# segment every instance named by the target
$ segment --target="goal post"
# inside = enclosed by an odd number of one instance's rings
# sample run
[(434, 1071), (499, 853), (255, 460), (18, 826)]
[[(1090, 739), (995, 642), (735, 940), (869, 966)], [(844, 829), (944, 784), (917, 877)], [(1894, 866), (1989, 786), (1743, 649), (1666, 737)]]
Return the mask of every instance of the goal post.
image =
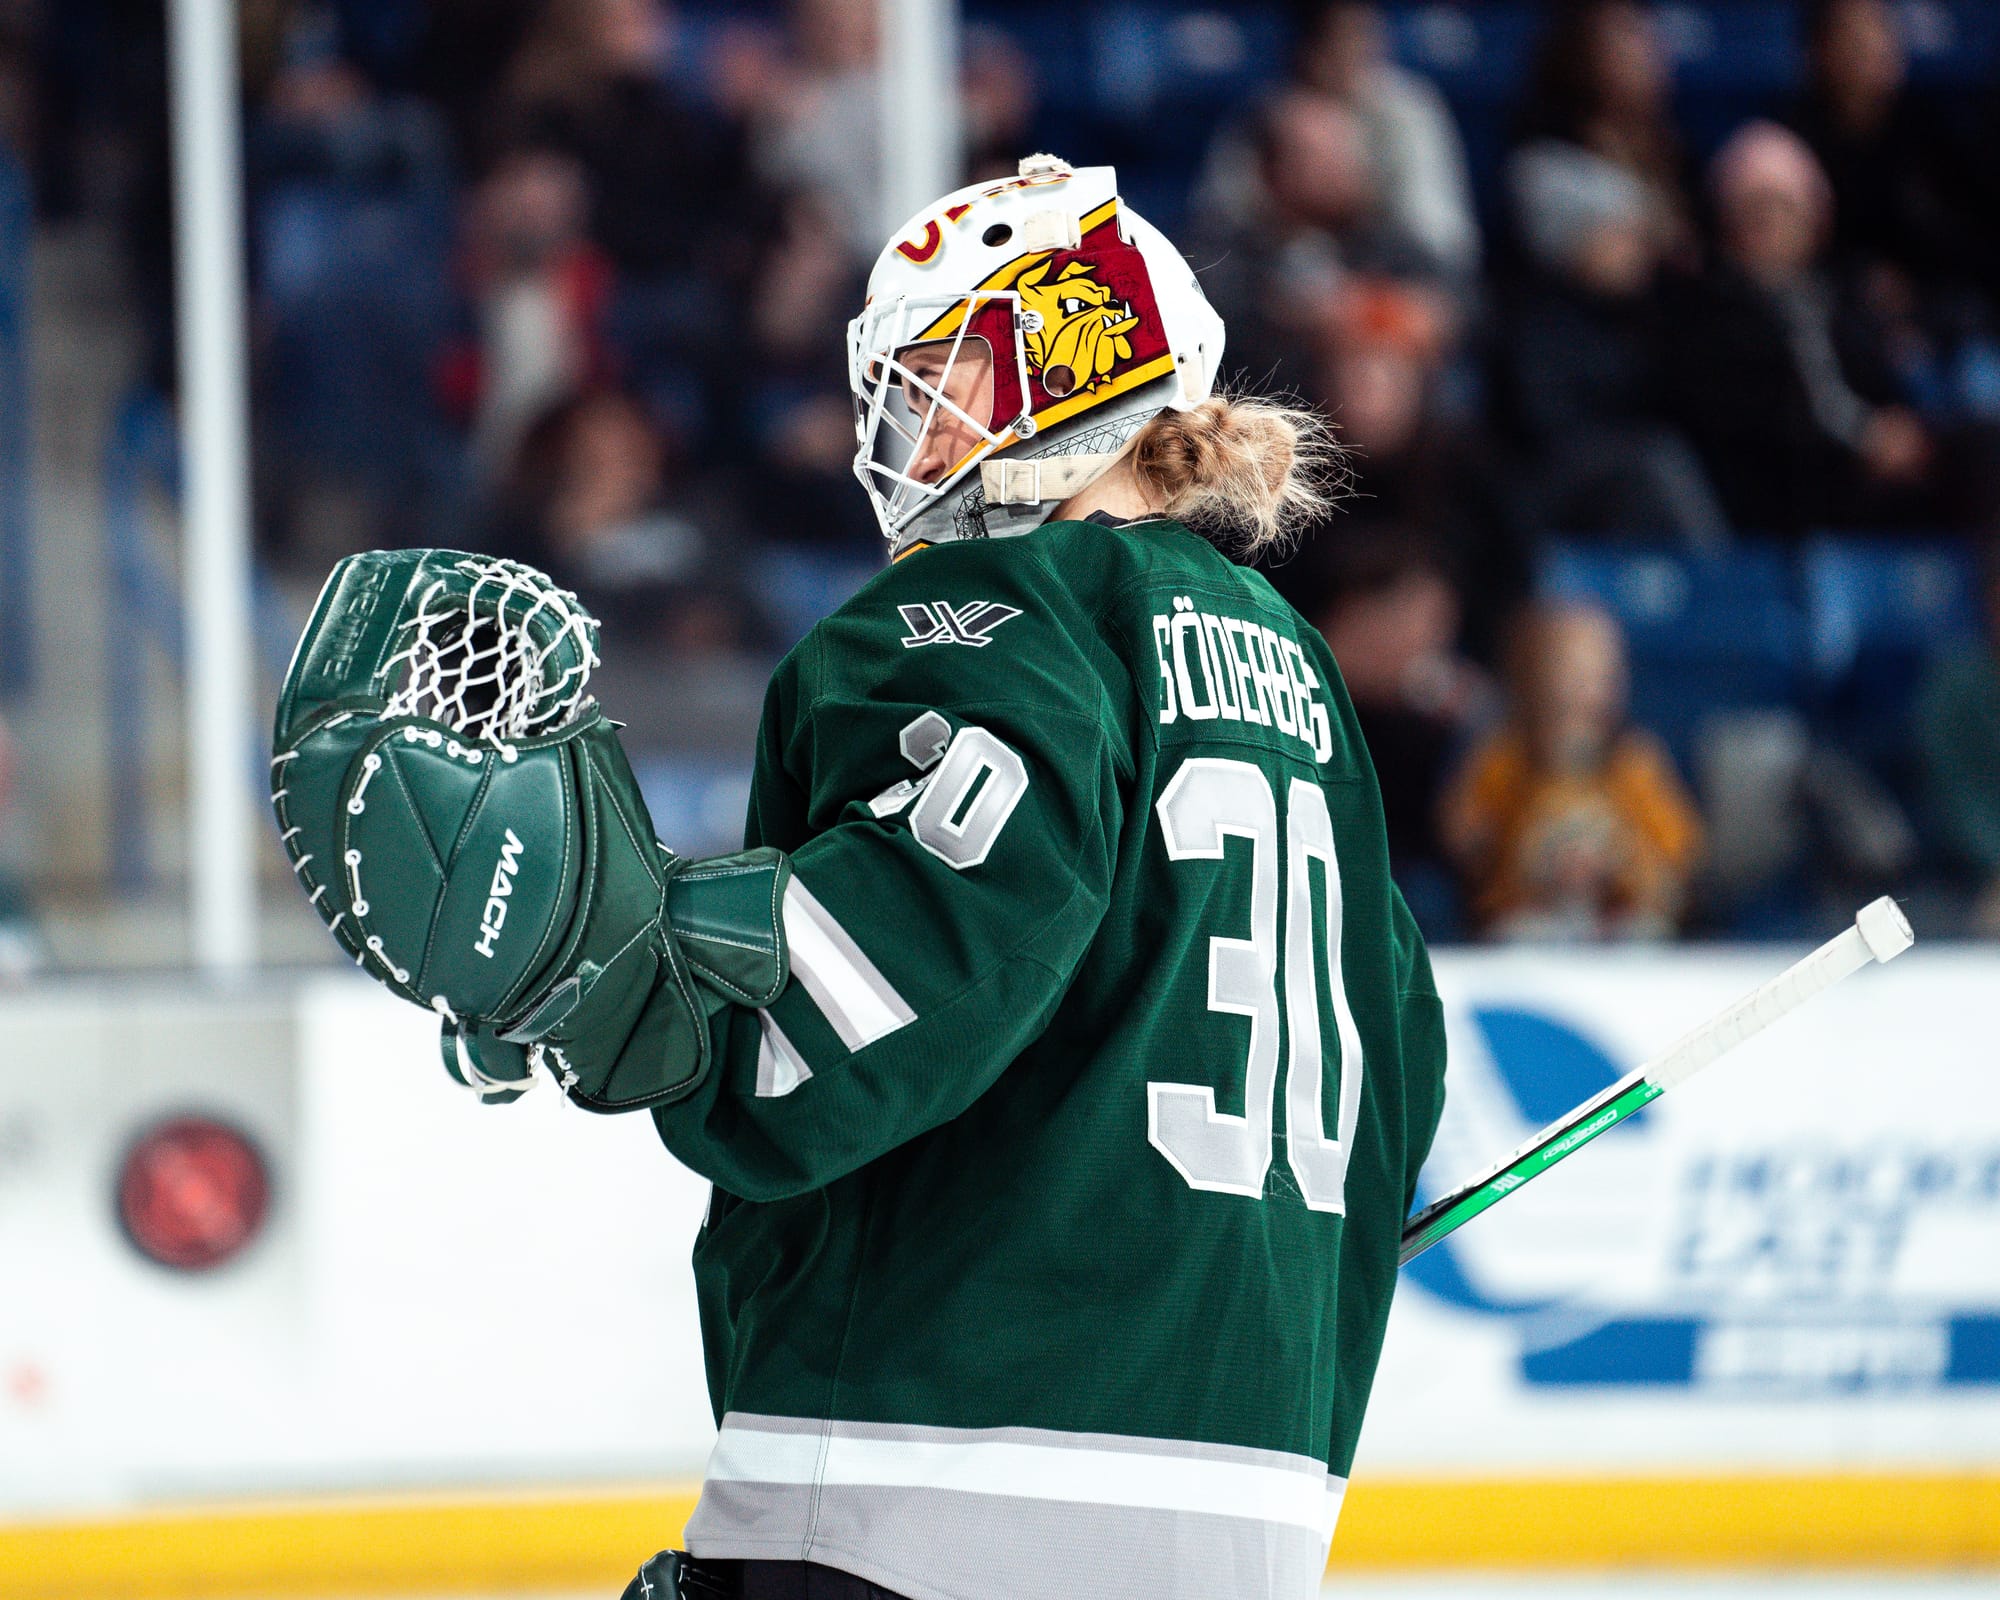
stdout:
[(962, 182), (963, 134), (958, 79), (960, 21), (958, 0), (878, 0), (880, 81), (881, 203), (880, 232), (885, 235)]
[(187, 656), (185, 737), (187, 742), (189, 902), (193, 960), (205, 972), (223, 976), (248, 970), (256, 956), (256, 834), (249, 763), (255, 745), (249, 564), (249, 482), (244, 251), (235, 0), (170, 0), (170, 93), (183, 489), (181, 515)]

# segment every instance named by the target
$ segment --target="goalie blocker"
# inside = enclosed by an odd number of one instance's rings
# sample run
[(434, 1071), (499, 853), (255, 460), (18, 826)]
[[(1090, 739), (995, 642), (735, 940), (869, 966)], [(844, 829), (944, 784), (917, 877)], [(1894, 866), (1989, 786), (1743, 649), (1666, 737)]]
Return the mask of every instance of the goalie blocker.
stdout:
[(612, 722), (586, 693), (597, 626), (575, 599), (529, 567), (454, 551), (367, 552), (341, 561), (323, 589), (288, 671), (275, 718), (272, 797), (283, 841), (308, 899), (357, 964), (401, 997), (439, 1013), (444, 1064), (454, 1078), (492, 1101), (517, 1099), (545, 1064), (576, 1103), (612, 1112), (669, 1102), (697, 1088), (709, 1066), (709, 1021), (725, 1004), (766, 1005), (788, 978), (780, 909), (790, 865), (770, 848), (691, 863), (659, 844)]

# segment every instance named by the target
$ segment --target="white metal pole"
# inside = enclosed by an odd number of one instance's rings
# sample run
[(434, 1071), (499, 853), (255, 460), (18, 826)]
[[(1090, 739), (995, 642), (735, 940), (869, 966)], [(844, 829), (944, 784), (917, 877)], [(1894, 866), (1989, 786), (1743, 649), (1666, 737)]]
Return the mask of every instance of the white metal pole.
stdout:
[(252, 747), (250, 658), (248, 427), (243, 237), (235, 0), (170, 0), (171, 92), (183, 490), (182, 515), (186, 625), (190, 910), (195, 960), (211, 974), (240, 973), (254, 960), (256, 901), (254, 838), (247, 763)]
[(882, 235), (886, 234), (962, 182), (963, 141), (958, 84), (959, 40), (958, 0), (880, 0), (881, 126), (883, 196)]

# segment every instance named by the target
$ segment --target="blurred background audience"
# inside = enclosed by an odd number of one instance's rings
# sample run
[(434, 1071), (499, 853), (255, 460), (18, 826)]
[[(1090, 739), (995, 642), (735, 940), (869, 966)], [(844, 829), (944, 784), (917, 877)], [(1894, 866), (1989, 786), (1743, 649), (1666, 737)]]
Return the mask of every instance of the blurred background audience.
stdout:
[(1654, 8), (1634, 0), (1560, 0), (1551, 10), (1516, 118), (1516, 141), (1525, 146), (1545, 141), (1589, 153), (1625, 172), (1637, 187), (1643, 216), (1658, 248), (1683, 263), (1692, 262), (1700, 252), (1694, 209), (1688, 191), (1685, 146), (1673, 105), (1673, 68)]
[(1892, 353), (1897, 331), (1883, 307), (1821, 269), (1833, 211), (1832, 189), (1808, 145), (1776, 123), (1757, 121), (1736, 132), (1713, 160), (1709, 182), (1716, 219), (1715, 255), (1707, 271), (1687, 285), (1674, 310), (1677, 391), (1682, 413), (1737, 525), (1790, 537), (1838, 521), (1866, 527), (1927, 520), (1925, 496), (1935, 477), (1936, 441), (1907, 402)]
[(1658, 738), (1628, 721), (1625, 647), (1615, 618), (1594, 606), (1533, 606), (1518, 619), (1510, 653), (1508, 717), (1469, 756), (1443, 796), (1440, 836), (1465, 878), (1477, 927), (1500, 939), (1588, 941), (1658, 939), (1678, 928), (1701, 847), (1700, 819)]
[(1624, 166), (1576, 145), (1548, 138), (1522, 146), (1509, 164), (1524, 264), (1500, 329), (1499, 372), (1521, 457), (1523, 515), (1532, 525), (1562, 534), (1663, 539), (1693, 548), (1719, 548), (1730, 539), (1729, 521), (1687, 436), (1677, 427), (1666, 380), (1669, 337), (1658, 288), (1663, 251), (1643, 183)]
[(1970, 929), (1985, 937), (2000, 938), (2000, 540), (1987, 550), (1985, 580), (1986, 638), (1940, 660), (1924, 687), (1918, 707), (1918, 737), (1927, 783), (1930, 814), (1942, 848), (1969, 873), (1973, 896)]
[(1392, 60), (1382, 7), (1359, 0), (1335, 0), (1306, 14), (1295, 50), (1293, 75), (1302, 86), (1331, 97), (1351, 110), (1363, 133), (1369, 182), (1391, 224), (1416, 245), (1438, 273), (1467, 281), (1479, 270), (1483, 243), (1474, 215), (1461, 140), (1445, 99), (1427, 79), (1402, 69)]
[[(1431, 933), (1583, 938), (1808, 934), (1852, 891), (1926, 896), (1937, 924), (2000, 933), (2000, 597), (1977, 554), (2000, 530), (2000, 185), (1993, 160), (2000, 15), (1974, 0), (1704, 0), (1665, 8), (1632, 0), (993, 7), (968, 0), (961, 55), (968, 178), (1006, 175), (1032, 149), (1118, 165), (1125, 196), (1187, 248), (1228, 325), (1231, 372), (1328, 408), (1354, 454), (1355, 494), (1272, 578), (1333, 641), (1383, 780), (1397, 870)], [(881, 558), (859, 488), (842, 336), (881, 238), (877, 7), (868, 0), (248, 0), (243, 17), (261, 563), (276, 594), (307, 592), (340, 553), (372, 544), (465, 543), (550, 566), (603, 613), (640, 744), (676, 760), (698, 701), (710, 759), (741, 762), (768, 662)], [(140, 394), (166, 394), (173, 369), (161, 8), (134, 0), (23, 0), (0, 11), (0, 132), (46, 226), (92, 217), (114, 224)]]
[(1308, 618), (1319, 627), (1336, 655), (1381, 787), (1392, 871), (1418, 918), (1445, 937), (1463, 934), (1452, 862), (1439, 831), (1438, 796), (1476, 737), (1499, 713), (1495, 690), (1486, 675), (1459, 652), (1463, 605), (1451, 569), (1429, 538), (1411, 530), (1384, 527), (1317, 554), (1325, 581), (1314, 586), (1323, 598)]
[(5, 720), (0, 718), (0, 986), (29, 977), (43, 966), (47, 958), (19, 861), (20, 852), (15, 834), (18, 815), (14, 804), (16, 753), (12, 734)]

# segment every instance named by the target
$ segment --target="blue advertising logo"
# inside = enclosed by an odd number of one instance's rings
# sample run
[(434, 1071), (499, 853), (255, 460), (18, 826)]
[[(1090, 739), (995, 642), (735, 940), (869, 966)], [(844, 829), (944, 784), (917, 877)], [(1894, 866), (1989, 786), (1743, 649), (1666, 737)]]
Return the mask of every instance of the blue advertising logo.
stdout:
[[(2000, 1383), (2000, 1316), (1993, 1307), (1948, 1306), (1901, 1286), (1914, 1266), (1921, 1281), (1935, 1281), (1940, 1257), (2000, 1231), (2000, 1146), (1941, 1142), (1933, 1147), (1881, 1143), (1859, 1127), (1838, 1142), (1823, 1136), (1682, 1155), (1669, 1177), (1674, 1209), (1645, 1306), (1604, 1304), (1589, 1288), (1533, 1299), (1497, 1294), (1480, 1282), (1481, 1231), (1509, 1227), (1506, 1205), (1430, 1250), (1407, 1266), (1404, 1276), (1451, 1307), (1510, 1322), (1520, 1338), (1520, 1377), (1530, 1385), (1692, 1386), (1766, 1399), (1781, 1395)], [(1622, 1075), (1608, 1053), (1568, 1023), (1538, 1011), (1487, 1005), (1468, 1012), (1493, 1071), (1526, 1127), (1541, 1127)], [(1608, 1134), (1582, 1160), (1618, 1167), (1661, 1158), (1646, 1115)], [(1660, 1250), (1651, 1239), (1630, 1247)]]

